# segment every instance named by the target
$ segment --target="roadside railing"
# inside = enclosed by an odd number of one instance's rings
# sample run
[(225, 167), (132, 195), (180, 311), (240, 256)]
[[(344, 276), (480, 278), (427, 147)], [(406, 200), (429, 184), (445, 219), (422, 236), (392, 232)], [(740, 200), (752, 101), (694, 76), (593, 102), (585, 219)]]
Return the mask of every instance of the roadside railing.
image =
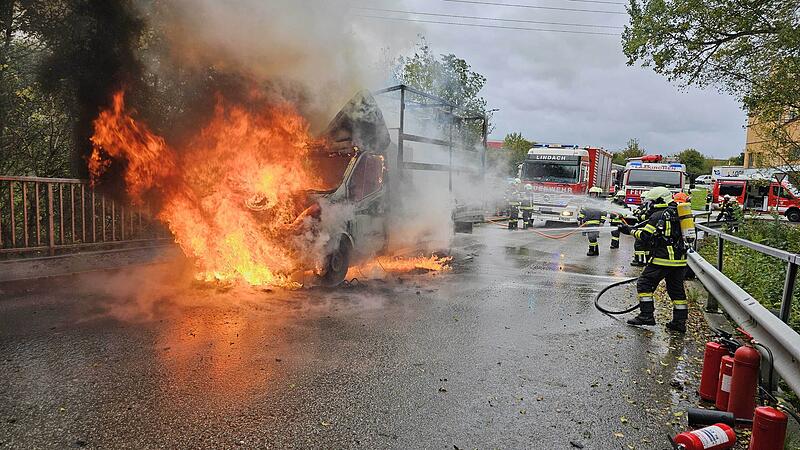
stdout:
[(716, 236), (717, 242), (717, 250), (716, 267), (718, 271), (723, 272), (725, 241), (737, 244), (758, 252), (778, 259), (786, 263), (786, 272), (780, 308), (778, 316), (783, 322), (788, 323), (790, 317), (794, 290), (800, 262), (800, 255), (771, 247), (744, 239), (704, 225), (696, 224), (697, 230), (701, 231), (707, 235), (712, 235)]
[[(800, 392), (800, 335), (788, 325), (793, 295), (800, 255), (773, 248), (737, 237), (704, 225), (696, 224), (697, 229), (706, 235), (714, 235), (717, 240), (717, 257), (716, 266), (706, 260), (696, 252), (690, 252), (688, 258), (690, 267), (709, 293), (709, 309), (716, 309), (717, 305), (721, 306), (731, 319), (754, 338), (772, 351), (775, 370), (786, 382), (794, 392)], [(780, 310), (778, 317), (722, 273), (724, 261), (724, 250), (725, 242), (743, 246), (786, 262), (786, 274)]]
[(54, 255), (60, 251), (76, 250), (95, 247), (109, 247), (140, 242), (145, 243), (169, 240), (168, 233), (158, 222), (152, 219), (148, 210), (132, 207), (95, 191), (86, 180), (11, 176), (0, 176), (0, 255), (13, 256), (28, 256), (40, 254)]

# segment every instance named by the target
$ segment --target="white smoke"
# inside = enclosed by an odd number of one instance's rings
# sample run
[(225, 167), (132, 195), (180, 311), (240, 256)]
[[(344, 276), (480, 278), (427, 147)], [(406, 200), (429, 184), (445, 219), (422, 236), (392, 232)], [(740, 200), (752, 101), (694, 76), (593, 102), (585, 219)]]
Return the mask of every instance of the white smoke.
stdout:
[(399, 50), (411, 47), (418, 30), (405, 24), (381, 23), (366, 21), (355, 16), (357, 2), (350, 0), (243, 0), (231, 1), (209, 0), (173, 0), (169, 2), (149, 3), (144, 12), (156, 30), (164, 36), (165, 57), (178, 67), (213, 68), (219, 71), (238, 74), (267, 83), (273, 88), (284, 88), (309, 111), (313, 125), (323, 125), (352, 94), (364, 88), (379, 88), (386, 84), (392, 69), (385, 56), (388, 48)]

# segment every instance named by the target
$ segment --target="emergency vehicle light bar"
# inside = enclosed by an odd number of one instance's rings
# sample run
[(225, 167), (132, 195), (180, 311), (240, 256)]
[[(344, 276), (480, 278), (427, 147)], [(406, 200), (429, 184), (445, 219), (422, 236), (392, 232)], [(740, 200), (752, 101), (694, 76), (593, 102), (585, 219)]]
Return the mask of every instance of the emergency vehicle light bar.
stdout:
[(573, 145), (555, 144), (543, 144), (535, 143), (537, 144), (533, 144), (533, 148), (569, 148), (576, 149), (581, 148), (577, 145)]

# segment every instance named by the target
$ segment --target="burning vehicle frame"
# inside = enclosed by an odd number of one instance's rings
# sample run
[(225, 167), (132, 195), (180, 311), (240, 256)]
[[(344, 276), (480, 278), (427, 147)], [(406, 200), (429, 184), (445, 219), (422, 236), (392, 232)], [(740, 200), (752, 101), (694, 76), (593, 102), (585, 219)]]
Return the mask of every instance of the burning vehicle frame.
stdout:
[[(93, 183), (102, 185), (104, 176), (113, 165), (123, 172), (127, 196), (134, 205), (154, 204), (155, 216), (167, 225), (185, 254), (196, 263), (199, 280), (227, 282), (242, 280), (252, 285), (303, 286), (310, 271), (313, 283), (334, 286), (342, 282), (351, 266), (389, 255), (409, 256), (426, 244), (428, 252), (446, 247), (454, 223), (468, 224), (482, 217), (482, 194), (466, 192), (465, 187), (478, 186), (485, 174), (486, 117), (468, 114), (445, 100), (400, 84), (374, 93), (359, 91), (315, 137), (295, 105), (283, 100), (273, 101), (252, 90), (246, 103), (232, 102), (218, 94), (213, 116), (184, 140), (174, 142), (154, 132), (124, 101), (125, 91), (115, 92), (111, 106), (100, 113), (94, 123), (93, 152), (88, 161)], [(426, 212), (439, 223), (420, 215), (421, 204), (430, 205), (433, 193), (437, 199), (436, 210)], [(397, 127), (387, 127), (386, 114), (394, 116)], [(448, 236), (431, 236), (445, 230)], [(390, 103), (382, 107), (376, 98)]]
[[(323, 134), (328, 145), (318, 150), (317, 157), (338, 158), (347, 161), (339, 185), (330, 191), (317, 193), (317, 198), (335, 204), (348, 203), (353, 205), (353, 218), (347, 221), (326, 257), (324, 266), (319, 274), (322, 285), (335, 286), (343, 281), (350, 266), (379, 254), (390, 254), (396, 247), (393, 242), (392, 230), (390, 223), (408, 207), (403, 197), (404, 186), (413, 182), (408, 172), (417, 171), (447, 172), (447, 189), (452, 195), (454, 175), (465, 174), (484, 180), (485, 172), (485, 155), (488, 121), (485, 115), (470, 115), (446, 100), (404, 85), (397, 85), (370, 93), (362, 92), (356, 95), (333, 119)], [(407, 132), (408, 109), (424, 111), (446, 127), (446, 139)], [(452, 205), (451, 218), (457, 229), (471, 228), (471, 223), (482, 219), (482, 204), (465, 204), (457, 200)], [(392, 142), (390, 130), (375, 97), (388, 95), (399, 92), (399, 122), (396, 131), (396, 143)], [(411, 143), (429, 144), (447, 151), (448, 163), (438, 163), (414, 161), (407, 151)], [(468, 152), (479, 158), (479, 167), (470, 167), (454, 164), (454, 157), (460, 152)], [(461, 138), (471, 122), (476, 124), (480, 134), (471, 138), (476, 141), (472, 147)]]

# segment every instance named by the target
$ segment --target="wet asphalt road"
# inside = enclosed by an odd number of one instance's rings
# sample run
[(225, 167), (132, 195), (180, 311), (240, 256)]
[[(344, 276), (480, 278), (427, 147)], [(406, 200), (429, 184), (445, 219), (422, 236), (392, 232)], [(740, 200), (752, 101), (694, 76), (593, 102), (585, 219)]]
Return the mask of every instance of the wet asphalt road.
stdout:
[[(443, 274), (409, 274), (333, 290), (309, 289), (290, 292), (248, 288), (221, 289), (192, 283), (189, 271), (174, 264), (142, 266), (123, 271), (69, 276), (42, 281), (0, 284), (0, 448), (400, 448), (667, 449), (665, 434), (681, 428), (679, 411), (696, 401), (696, 377), (689, 366), (697, 364), (699, 339), (675, 339), (656, 326), (648, 330), (628, 327), (593, 310), (593, 295), (601, 286), (637, 272), (629, 266), (632, 242), (624, 239), (622, 250), (608, 250), (609, 234), (601, 235), (601, 257), (586, 257), (586, 240), (578, 235), (561, 241), (541, 238), (529, 231), (508, 231), (488, 223), (469, 235), (457, 235), (451, 250), (455, 258), (453, 270)], [(633, 290), (620, 287), (607, 301), (619, 307), (632, 300)]]

